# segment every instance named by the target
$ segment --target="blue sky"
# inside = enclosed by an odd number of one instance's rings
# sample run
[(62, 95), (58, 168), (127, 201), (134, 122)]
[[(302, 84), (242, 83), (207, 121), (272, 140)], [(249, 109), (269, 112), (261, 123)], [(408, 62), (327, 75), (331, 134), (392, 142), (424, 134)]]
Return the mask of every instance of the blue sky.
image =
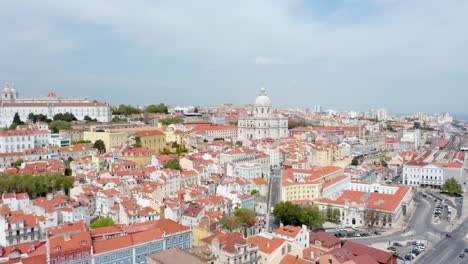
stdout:
[(0, 81), (15, 82), (21, 94), (29, 96), (46, 94), (50, 91), (69, 96), (81, 95), (115, 104), (128, 103), (139, 105), (162, 102), (174, 105), (212, 105), (228, 102), (238, 104), (252, 103), (261, 86), (265, 86), (276, 107), (310, 107), (316, 104), (335, 109), (364, 110), (371, 108), (385, 107), (394, 113), (446, 111), (463, 114), (468, 113), (468, 1), (462, 0), (258, 0), (225, 1), (217, 0), (196, 1), (92, 0), (68, 1), (50, 0), (16, 0), (2, 3), (0, 10)]

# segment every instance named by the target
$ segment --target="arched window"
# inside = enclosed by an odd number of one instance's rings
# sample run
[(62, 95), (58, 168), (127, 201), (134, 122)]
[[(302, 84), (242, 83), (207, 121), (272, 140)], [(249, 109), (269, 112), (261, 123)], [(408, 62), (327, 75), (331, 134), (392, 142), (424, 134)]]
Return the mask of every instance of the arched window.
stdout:
[(261, 108), (261, 112), (263, 115), (264, 112), (264, 108)]

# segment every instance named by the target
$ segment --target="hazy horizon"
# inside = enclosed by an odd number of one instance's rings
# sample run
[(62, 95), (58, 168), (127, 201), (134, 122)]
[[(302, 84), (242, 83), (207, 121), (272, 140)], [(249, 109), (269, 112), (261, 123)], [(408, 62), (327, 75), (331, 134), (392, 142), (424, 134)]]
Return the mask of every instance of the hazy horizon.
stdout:
[(2, 37), (0, 48), (0, 81), (14, 82), (21, 96), (45, 95), (51, 91), (63, 96), (80, 96), (116, 104), (142, 105), (161, 102), (171, 105), (215, 105), (226, 103), (241, 105), (253, 103), (260, 87), (265, 87), (275, 106), (282, 108), (311, 108), (318, 103), (328, 109), (340, 109), (363, 111), (372, 108), (387, 108), (390, 113), (434, 113), (445, 112), (467, 117), (468, 74), (468, 2), (460, 0), (438, 1), (434, 0), (422, 1), (387, 0), (243, 1), (164, 2), (158, 1), (93, 1), (87, 0), (68, 2), (49, 0), (40, 1), (17, 0), (4, 3), (0, 12), (0, 30)]

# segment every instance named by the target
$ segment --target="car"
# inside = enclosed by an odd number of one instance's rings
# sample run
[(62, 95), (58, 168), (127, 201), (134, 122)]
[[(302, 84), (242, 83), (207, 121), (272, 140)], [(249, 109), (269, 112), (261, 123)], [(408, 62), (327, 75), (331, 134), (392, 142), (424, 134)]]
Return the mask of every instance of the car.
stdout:
[(362, 234), (361, 232), (361, 237), (366, 237), (372, 235), (368, 232), (363, 232)]
[(464, 252), (468, 253), (468, 248), (466, 248), (465, 247)]
[(405, 255), (404, 259), (405, 257), (405, 260), (410, 260), (414, 259), (413, 255), (412, 254), (409, 254)]
[(382, 235), (382, 232), (378, 231), (375, 231), (374, 234), (377, 235)]
[(451, 238), (452, 236), (452, 234), (446, 234), (447, 239), (448, 238)]
[(402, 243), (396, 242), (392, 244), (395, 246), (400, 247), (404, 246), (401, 244)]
[(387, 248), (387, 250), (392, 251), (396, 251), (397, 250), (396, 247), (392, 246), (391, 246)]
[(460, 258), (464, 258), (465, 254), (463, 253), (462, 252), (459, 256)]

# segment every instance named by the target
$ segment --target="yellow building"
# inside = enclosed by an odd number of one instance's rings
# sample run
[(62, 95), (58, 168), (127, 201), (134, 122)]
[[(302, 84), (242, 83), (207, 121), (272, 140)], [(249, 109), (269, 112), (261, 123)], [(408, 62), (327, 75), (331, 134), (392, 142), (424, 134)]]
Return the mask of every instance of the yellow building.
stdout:
[[(94, 143), (96, 140), (100, 140), (104, 141), (106, 153), (112, 146), (131, 145), (135, 143), (134, 134), (144, 131), (158, 131), (162, 133), (158, 127), (154, 126), (137, 126), (139, 127), (124, 128), (108, 130), (97, 130), (91, 129), (91, 131), (85, 131), (83, 134), (83, 140), (89, 140)], [(165, 145), (166, 140), (164, 135), (160, 135), (160, 137), (155, 137), (148, 140), (148, 144), (152, 144), (156, 147), (155, 152), (159, 152), (161, 143)], [(153, 142), (151, 141), (157, 139), (157, 141)]]
[(301, 201), (306, 200), (311, 201), (315, 199), (321, 198), (322, 184), (330, 181), (343, 174), (343, 168), (332, 166), (330, 166), (312, 170), (296, 169), (288, 169), (283, 171), (281, 187), (281, 201)]
[(210, 232), (209, 231), (209, 227), (207, 222), (201, 222), (199, 225), (194, 227), (192, 231), (193, 233), (193, 245), (196, 246), (198, 245), (200, 240), (205, 238), (209, 236)]
[(129, 144), (131, 139), (129, 138), (128, 133), (124, 132), (98, 131), (85, 131), (83, 135), (83, 139), (85, 140), (89, 140), (92, 142), (94, 142), (98, 140), (102, 140), (104, 142), (105, 146), (105, 151), (107, 152), (113, 146), (124, 145)]
[(153, 149), (156, 153), (160, 153), (166, 146), (166, 134), (158, 130), (150, 130), (148, 131), (139, 131), (135, 133), (134, 132), (135, 137), (139, 137), (140, 139), (141, 146), (146, 148)]
[(175, 143), (182, 146), (186, 147), (186, 143), (187, 133), (179, 130), (167, 129), (169, 130), (164, 131), (164, 132), (166, 136), (166, 141), (170, 143)]
[(141, 147), (135, 147), (127, 146), (123, 149), (116, 152), (115, 151), (115, 156), (120, 159), (129, 160), (136, 162), (138, 168), (144, 167), (151, 164), (152, 158), (153, 153), (154, 155), (154, 151), (152, 149)]

